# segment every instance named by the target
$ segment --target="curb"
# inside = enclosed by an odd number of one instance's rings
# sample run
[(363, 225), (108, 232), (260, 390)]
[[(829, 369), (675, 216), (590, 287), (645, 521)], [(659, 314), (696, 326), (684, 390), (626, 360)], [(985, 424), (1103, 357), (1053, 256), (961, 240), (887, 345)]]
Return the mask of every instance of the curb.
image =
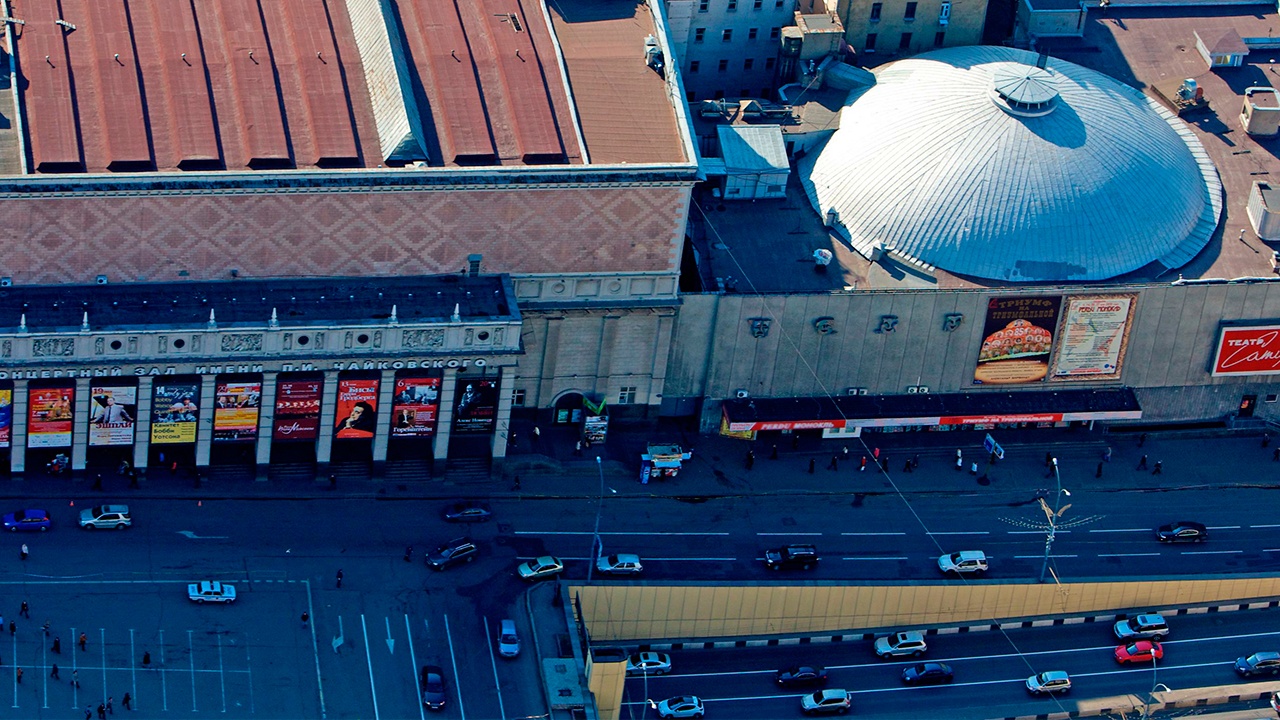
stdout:
[(1149, 709), (1152, 713), (1183, 708), (1201, 708), (1206, 706), (1239, 703), (1270, 698), (1274, 691), (1267, 683), (1251, 683), (1246, 685), (1226, 686), (1214, 686), (1167, 692), (1159, 692), (1150, 696), (1151, 702), (1147, 703), (1137, 695), (1116, 696), (1088, 701), (1089, 707), (1073, 711), (999, 717), (991, 720), (1065, 720), (1069, 718), (1099, 716), (1122, 716), (1126, 713)]

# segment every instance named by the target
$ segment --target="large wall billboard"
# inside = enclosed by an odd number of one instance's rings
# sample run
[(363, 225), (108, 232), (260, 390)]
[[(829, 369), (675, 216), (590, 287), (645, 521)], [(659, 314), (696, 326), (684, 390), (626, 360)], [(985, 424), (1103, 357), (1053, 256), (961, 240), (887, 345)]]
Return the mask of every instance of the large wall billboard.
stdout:
[(199, 416), (200, 383), (196, 381), (177, 381), (157, 380), (153, 386), (151, 425), (150, 435), (152, 444), (167, 444), (192, 443), (196, 441)]
[(374, 437), (377, 421), (377, 404), (380, 381), (376, 379), (339, 379), (335, 432), (335, 439), (369, 439)]
[(319, 435), (320, 417), (322, 402), (323, 378), (311, 379), (283, 379), (278, 381), (275, 408), (272, 438), (278, 441), (315, 441)]
[(1035, 297), (1013, 296), (989, 298), (987, 307), (982, 344), (974, 376), (974, 384), (1017, 384), (1043, 381), (1048, 373), (1054, 333), (1062, 300), (1062, 296), (1043, 296)]
[(58, 387), (39, 387), (29, 389), (28, 418), (28, 448), (55, 448), (70, 447), (72, 442), (73, 413), (75, 389), (73, 385)]
[(88, 442), (89, 446), (125, 446), (133, 444), (137, 409), (137, 387), (133, 385), (112, 385), (102, 384), (91, 386)]
[(495, 426), (497, 413), (499, 383), (498, 379), (480, 379), (458, 378), (453, 421), (453, 431), (461, 433), (477, 433), (492, 432)]
[(391, 433), (392, 437), (429, 437), (434, 434), (438, 415), (438, 401), (441, 382), (441, 378), (429, 377), (416, 378), (408, 377), (396, 378), (393, 405), (393, 415)]
[(1210, 373), (1215, 376), (1250, 375), (1269, 375), (1280, 374), (1280, 325), (1268, 325), (1224, 327), (1221, 331)]
[(1118, 295), (1114, 296), (1067, 297), (1051, 380), (1068, 380), (1075, 379), (1100, 380), (1119, 378), (1127, 344), (1132, 315), (1136, 304), (1137, 295)]
[(261, 398), (261, 381), (251, 382), (218, 382), (215, 387), (215, 406), (213, 442), (244, 442), (256, 440)]
[(4, 388), (0, 390), (0, 448), (9, 448), (12, 444), (12, 427), (13, 409), (12, 404), (13, 390), (10, 388)]

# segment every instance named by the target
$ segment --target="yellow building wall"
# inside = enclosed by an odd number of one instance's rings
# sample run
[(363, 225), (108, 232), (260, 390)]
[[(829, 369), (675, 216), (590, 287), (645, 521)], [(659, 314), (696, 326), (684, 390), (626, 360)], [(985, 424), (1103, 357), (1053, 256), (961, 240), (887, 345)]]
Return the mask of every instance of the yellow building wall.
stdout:
[(595, 662), (589, 652), (586, 663), (586, 675), (588, 679), (588, 688), (595, 698), (599, 720), (620, 720), (625, 679), (625, 661), (615, 662)]
[[(973, 2), (952, 0), (948, 25), (941, 25), (938, 20), (943, 0), (918, 0), (915, 18), (912, 22), (904, 19), (908, 0), (883, 0), (879, 22), (871, 22), (873, 0), (841, 0), (837, 5), (837, 13), (844, 26), (846, 41), (856, 50), (863, 65), (880, 64), (889, 58), (910, 56), (940, 47), (948, 47), (980, 44), (985, 21), (987, 0)], [(873, 54), (866, 54), (867, 35), (872, 33), (877, 34), (876, 49)], [(902, 33), (912, 33), (908, 49), (899, 49)], [(946, 32), (941, 46), (935, 45), (935, 36), (938, 31)]]
[(952, 625), (1037, 616), (1150, 610), (1179, 606), (1280, 597), (1280, 577), (1065, 584), (979, 584), (961, 583), (901, 586), (704, 586), (614, 585), (574, 586), (569, 592), (580, 597), (583, 617), (594, 643), (666, 638), (700, 638), (831, 632), (877, 628)]

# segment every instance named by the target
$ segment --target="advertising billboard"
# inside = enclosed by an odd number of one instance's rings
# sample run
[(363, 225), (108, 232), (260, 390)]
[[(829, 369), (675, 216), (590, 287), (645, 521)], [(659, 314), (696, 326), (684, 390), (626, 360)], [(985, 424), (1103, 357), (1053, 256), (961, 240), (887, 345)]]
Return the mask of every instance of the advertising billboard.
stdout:
[(492, 432), (495, 426), (498, 401), (499, 383), (498, 379), (481, 379), (459, 378), (457, 383), (453, 422), (453, 431), (461, 433), (479, 433)]
[(335, 439), (373, 439), (377, 421), (377, 400), (380, 383), (379, 379), (339, 379), (335, 432)]
[(322, 402), (323, 378), (309, 379), (282, 379), (278, 381), (272, 435), (273, 440), (282, 441), (314, 441), (319, 437), (320, 415)]
[(391, 436), (396, 437), (429, 437), (434, 434), (438, 415), (438, 401), (441, 382), (441, 378), (427, 377), (416, 378), (408, 377), (396, 378), (394, 397)]
[(12, 444), (12, 404), (13, 390), (9, 388), (0, 389), (0, 448), (9, 448)]
[(1048, 374), (1050, 357), (1062, 296), (1043, 296), (1033, 297), (1015, 296), (1011, 297), (992, 297), (988, 301), (981, 348), (973, 380), (974, 384), (1017, 384), (1043, 381)]
[(116, 446), (133, 445), (134, 433), (137, 403), (137, 387), (133, 385), (103, 384), (94, 384), (90, 390), (90, 406), (88, 442), (89, 446)]
[(1051, 380), (1084, 379), (1114, 379), (1119, 377), (1124, 353), (1127, 348), (1128, 335), (1137, 295), (1118, 295), (1113, 296), (1067, 297)]
[(213, 442), (244, 442), (256, 440), (261, 398), (261, 381), (251, 382), (218, 382), (215, 387), (215, 404)]
[(1267, 325), (1222, 327), (1210, 373), (1215, 376), (1280, 374), (1280, 325)]
[(75, 390), (73, 385), (58, 387), (39, 387), (29, 389), (28, 416), (28, 448), (53, 448), (70, 447), (72, 441), (73, 413)]
[(177, 381), (157, 380), (153, 386), (150, 438), (152, 443), (163, 444), (194, 443), (197, 437), (197, 429), (199, 416), (198, 403), (200, 396), (200, 381)]

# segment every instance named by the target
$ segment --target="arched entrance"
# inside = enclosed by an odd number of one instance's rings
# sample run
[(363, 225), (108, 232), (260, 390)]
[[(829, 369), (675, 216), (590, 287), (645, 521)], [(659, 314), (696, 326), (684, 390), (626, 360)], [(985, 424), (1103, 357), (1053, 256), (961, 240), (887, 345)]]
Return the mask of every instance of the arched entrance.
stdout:
[(585, 410), (584, 405), (584, 395), (581, 391), (570, 390), (564, 392), (555, 399), (553, 403), (552, 424), (557, 425), (576, 425), (581, 424)]

